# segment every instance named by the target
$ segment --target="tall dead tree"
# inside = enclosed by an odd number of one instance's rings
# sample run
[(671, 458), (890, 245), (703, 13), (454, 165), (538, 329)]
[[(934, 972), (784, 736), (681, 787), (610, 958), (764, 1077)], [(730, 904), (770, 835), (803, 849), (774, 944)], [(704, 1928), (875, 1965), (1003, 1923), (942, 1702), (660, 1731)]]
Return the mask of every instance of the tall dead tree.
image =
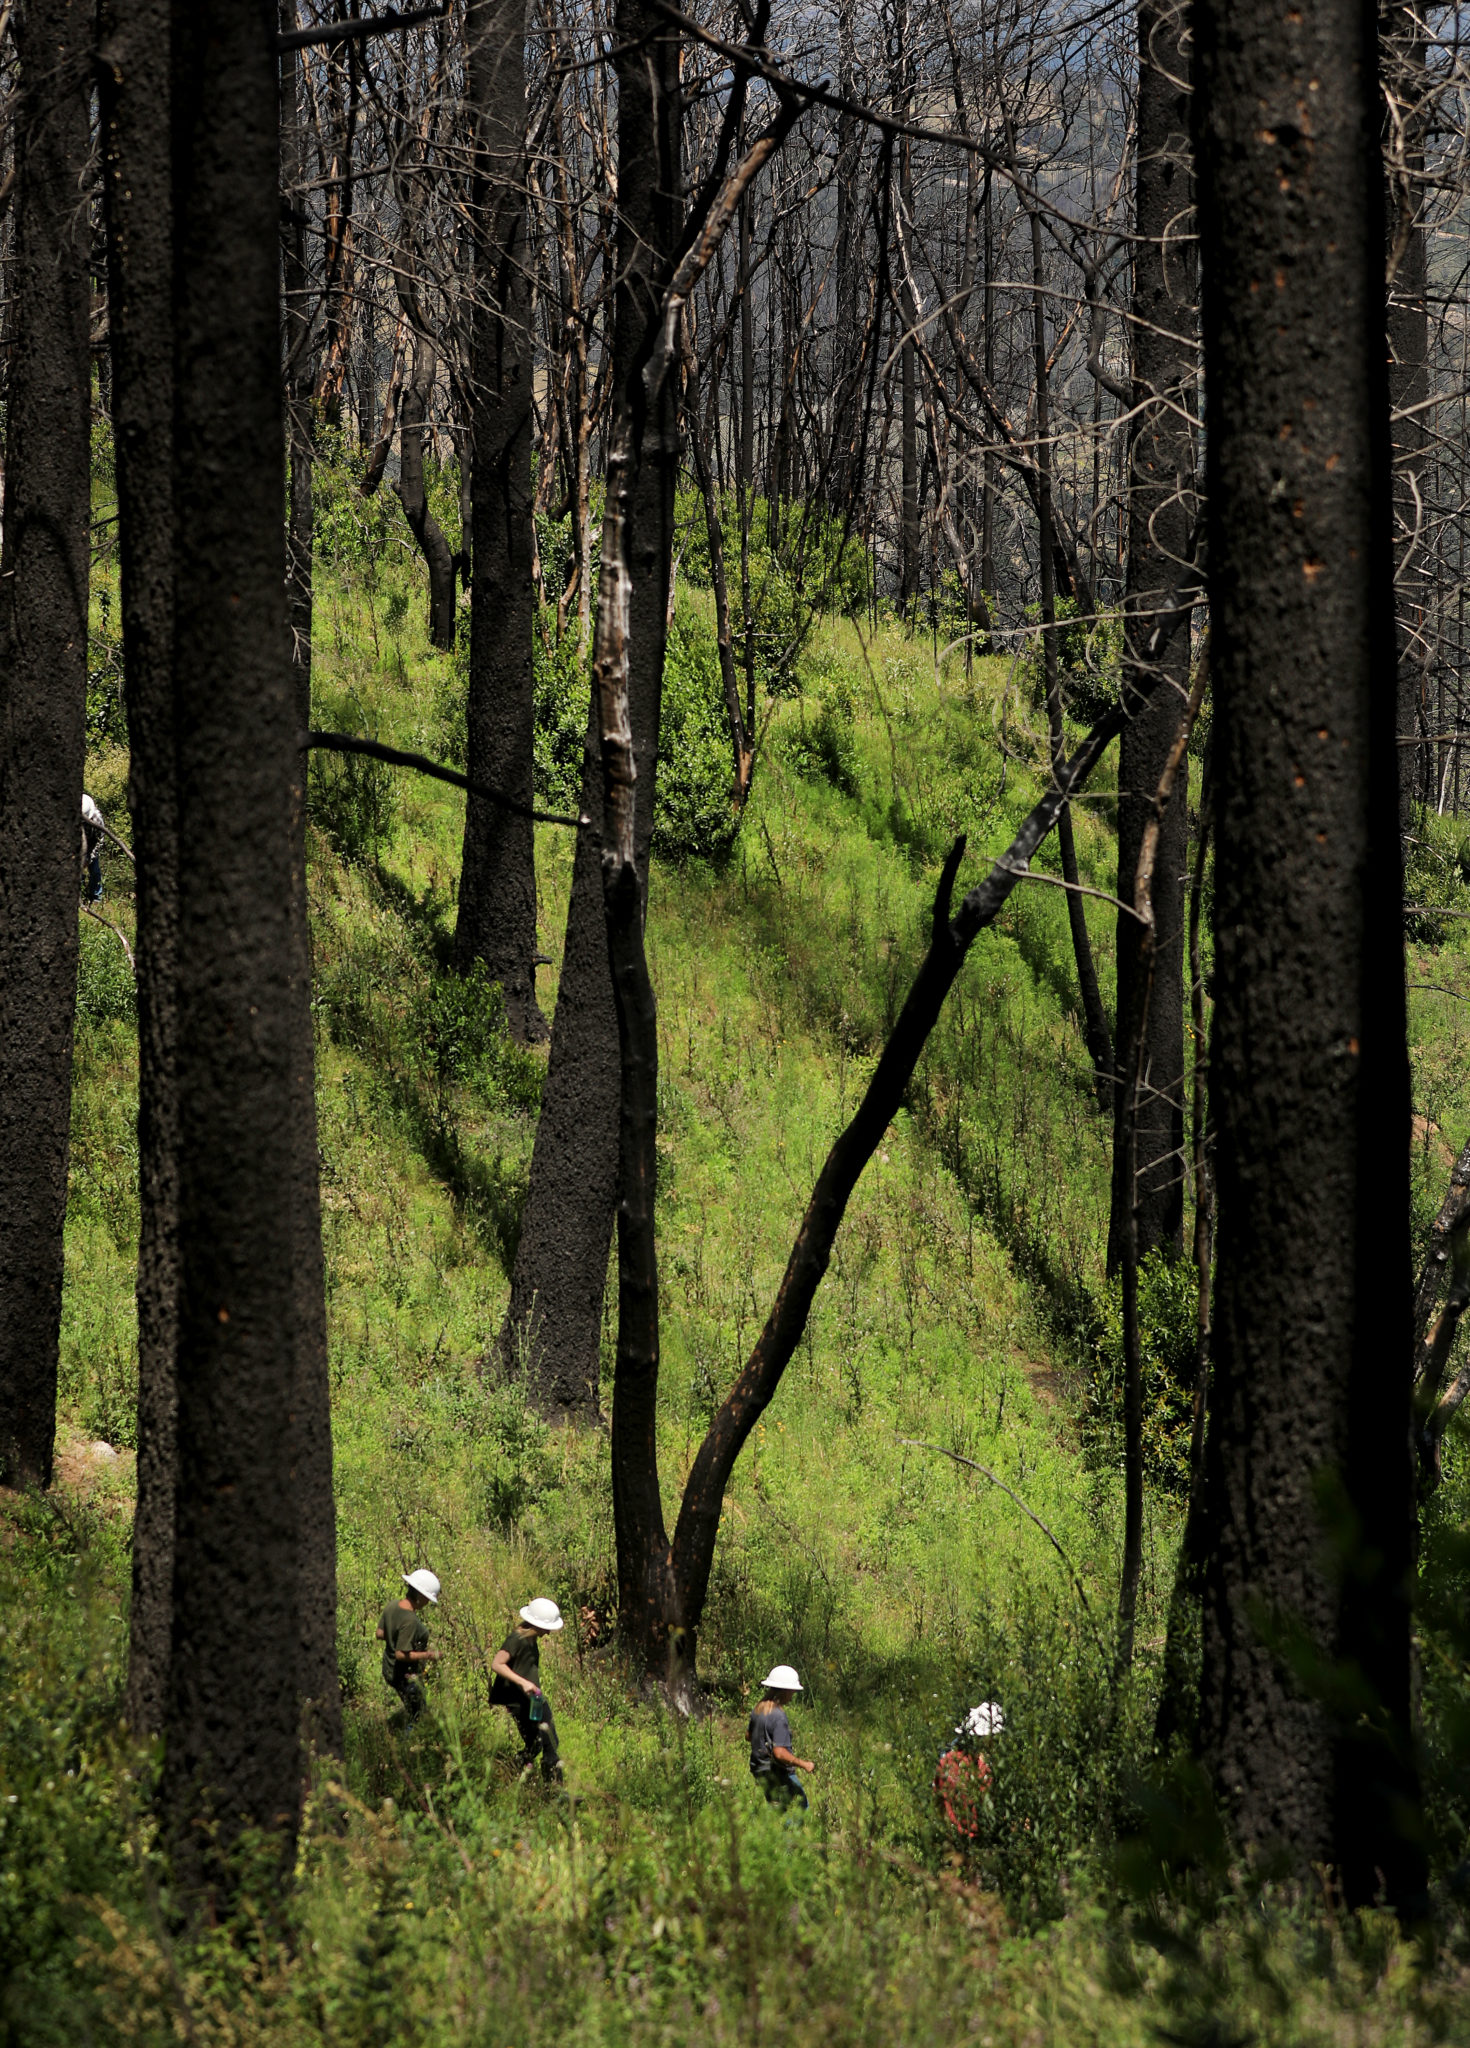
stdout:
[(1244, 1847), (1279, 1849), (1300, 1872), (1335, 1863), (1349, 1901), (1412, 1903), (1424, 1884), (1410, 1718), (1412, 1525), (1407, 1063), (1396, 766), (1391, 454), (1383, 325), (1385, 248), (1373, 0), (1333, 0), (1287, 15), (1266, 0), (1201, 0), (1195, 9), (1197, 174), (1203, 269), (1217, 847), (1215, 1009), (1210, 1088), (1217, 1122), (1218, 1251), (1206, 1492), (1201, 1741), (1212, 1778)]
[(86, 691), (90, 499), (89, 222), (83, 175), (88, 157), (93, 14), (81, 0), (29, 0), (14, 22), (20, 76), (14, 113), (17, 179), (0, 586), (0, 1190), (0, 1483), (46, 1487), (52, 1477), (68, 1164)]
[[(310, 1041), (296, 907), (298, 729), (286, 642), (282, 383), (279, 340), (278, 78), (275, 1), (176, 0), (171, 12), (175, 542), (173, 680), (179, 845), (209, 854), (179, 861), (177, 977), (179, 1141), (178, 1469), (163, 1801), (185, 1883), (212, 1891), (228, 1883), (228, 1853), (243, 1826), (293, 1837), (299, 1811), (303, 1521), (298, 1496), (296, 1410), (301, 1395), (300, 1062)], [(240, 1625), (268, 1601), (271, 1626)]]
[[(532, 1395), (547, 1412), (586, 1416), (597, 1408), (603, 1299), (618, 1177), (619, 1054), (608, 959), (600, 851), (593, 834), (579, 835), (547, 1077), (507, 1315), (497, 1345), (504, 1362), (525, 1370)], [(625, 557), (633, 583), (628, 602), (628, 697), (636, 786), (635, 859), (646, 902), (678, 458), (676, 388), (669, 377), (647, 392), (643, 376), (671, 271), (680, 218), (678, 38), (652, 0), (621, 0), (614, 34), (618, 85), (618, 213), (611, 379), (615, 400), (636, 424), (641, 453), (630, 487)], [(581, 810), (596, 820), (603, 812), (602, 755), (594, 700), (584, 753)]]
[(173, 717), (173, 364), (171, 306), (172, 205), (168, 140), (169, 18), (149, 0), (108, 0), (99, 13), (99, 78), (107, 235), (113, 431), (119, 506), (123, 652), (129, 740), (129, 805), (137, 870), (137, 988), (139, 1055), (138, 1420), (127, 1717), (134, 1732), (155, 1736), (163, 1727), (171, 1634), (176, 1425), (178, 1105), (176, 1087), (177, 845)]
[[(474, 166), (472, 212), (475, 246), (472, 361), (473, 383), (470, 671), (467, 707), (468, 774), (529, 808), (533, 795), (534, 693), (533, 651), (532, 392), (525, 90), (525, 0), (473, 0), (467, 11), (466, 87)], [(478, 958), (503, 990), (510, 1032), (523, 1044), (544, 1039), (548, 1030), (535, 996), (536, 897), (533, 825), (530, 818), (471, 795), (467, 803), (455, 947), (462, 973)]]
[[(1184, 0), (1145, 0), (1138, 13), (1139, 50), (1131, 334), (1132, 423), (1129, 435), (1123, 691), (1136, 692), (1141, 653), (1192, 544), (1195, 454), (1191, 422), (1195, 385), (1196, 268), (1190, 168), (1187, 21)], [(1119, 764), (1117, 952), (1118, 1074), (1138, 1075), (1136, 1103), (1115, 1095), (1116, 1133), (1108, 1263), (1116, 1271), (1132, 1207), (1138, 1257), (1183, 1244), (1184, 1130), (1183, 938), (1188, 825), (1188, 763), (1184, 761), (1159, 831), (1152, 880), (1153, 925), (1147, 932), (1132, 913), (1140, 850), (1188, 693), (1190, 641), (1181, 633), (1170, 644), (1166, 682), (1122, 736)], [(1142, 1058), (1127, 1036), (1134, 1018), (1147, 1020)], [(1148, 1001), (1136, 990), (1146, 944), (1151, 958)]]

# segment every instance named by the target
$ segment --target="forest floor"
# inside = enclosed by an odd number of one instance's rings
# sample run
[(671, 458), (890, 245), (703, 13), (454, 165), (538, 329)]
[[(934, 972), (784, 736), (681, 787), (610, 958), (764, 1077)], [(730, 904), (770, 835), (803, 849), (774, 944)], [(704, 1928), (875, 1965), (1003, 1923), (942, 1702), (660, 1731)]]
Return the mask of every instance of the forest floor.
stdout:
[[(1149, 1794), (1152, 1718), (1180, 1505), (1167, 1469), (1150, 1489), (1140, 1657), (1124, 1687), (1109, 1682), (1122, 1506), (1102, 1267), (1109, 1147), (1079, 1029), (1062, 891), (1026, 884), (972, 954), (910, 1097), (857, 1191), (801, 1350), (732, 1479), (699, 1657), (710, 1712), (688, 1724), (630, 1691), (607, 1644), (616, 1592), (605, 1430), (549, 1431), (480, 1361), (504, 1307), (546, 1056), (508, 1043), (492, 996), (448, 972), (463, 800), (427, 780), (314, 766), (310, 857), (347, 1755), (316, 1769), (292, 1902), (282, 1910), (247, 1885), (239, 1923), (198, 1941), (172, 1938), (141, 1757), (122, 1732), (134, 1366), (136, 1036), (129, 971), (114, 935), (83, 921), (63, 1345), (61, 1478), (45, 1502), (7, 1498), (0, 1513), (0, 1938), (13, 1970), (0, 2010), (14, 2040), (734, 2042), (1283, 2043), (1470, 2039), (1470, 1978), (1453, 1939), (1432, 1959), (1385, 1922), (1236, 1882), (1208, 1861), (1172, 1887), (1149, 1859), (1193, 1796)], [(774, 707), (745, 825), (727, 858), (655, 863), (647, 936), (660, 1017), (661, 1464), (669, 1515), (708, 1418), (759, 1331), (823, 1153), (855, 1103), (923, 947), (938, 862), (954, 831), (970, 834), (961, 887), (1002, 847), (1037, 792), (1043, 740), (1021, 668), (949, 656), (891, 622), (820, 626), (795, 693)], [(393, 556), (370, 575), (323, 575), (316, 618), (316, 719), (432, 750), (455, 664), (426, 647), (417, 572)], [(1445, 918), (1414, 949), (1420, 1227), (1470, 1126), (1463, 1021), (1470, 983), (1464, 924)], [(553, 1595), (570, 1619), (542, 1662), (567, 1760), (564, 1796), (517, 1779), (509, 1720), (486, 1703), (487, 1660), (524, 1599)], [(760, 1802), (746, 1773), (744, 1717), (771, 1662), (799, 1666), (798, 1745), (817, 1760), (811, 1813), (790, 1823)], [(444, 1580), (428, 1716), (409, 1735), (379, 1677), (374, 1626), (402, 1571), (426, 1563)], [(993, 1796), (975, 1841), (955, 1838), (929, 1790), (940, 1745), (967, 1706), (1004, 1702)], [(540, 943), (557, 956), (571, 871), (570, 834), (538, 832)], [(1113, 793), (1104, 782), (1078, 816), (1085, 881), (1114, 885)], [(101, 720), (87, 786), (121, 823), (127, 758)], [(1435, 841), (1419, 900), (1455, 908), (1466, 885), (1450, 838)], [(112, 856), (103, 911), (133, 931), (125, 862)], [(1105, 994), (1111, 996), (1112, 910), (1087, 903)], [(1047, 1526), (1051, 1542), (1004, 1491), (940, 1454), (978, 1458)], [(1454, 1446), (1443, 1513), (1463, 1519), (1463, 1452)]]

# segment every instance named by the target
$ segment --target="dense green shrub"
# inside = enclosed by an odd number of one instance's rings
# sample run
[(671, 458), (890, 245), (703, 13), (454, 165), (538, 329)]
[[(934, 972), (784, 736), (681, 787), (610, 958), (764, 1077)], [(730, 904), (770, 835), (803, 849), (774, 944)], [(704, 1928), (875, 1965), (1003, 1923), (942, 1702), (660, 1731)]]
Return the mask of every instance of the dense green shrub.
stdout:
[[(1111, 613), (1092, 619), (1080, 615), (1077, 599), (1063, 596), (1056, 601), (1056, 654), (1064, 704), (1068, 714), (1083, 724), (1090, 724), (1117, 701), (1120, 681), (1123, 634), (1121, 614)], [(1045, 665), (1040, 604), (1030, 603), (1023, 614), (1031, 630), (1026, 643), (1024, 670), (1032, 700), (1040, 705), (1045, 693)]]
[[(1197, 1334), (1198, 1280), (1194, 1262), (1157, 1250), (1140, 1262), (1138, 1294), (1145, 1472), (1151, 1481), (1176, 1495), (1187, 1495)], [(1124, 1354), (1121, 1276), (1112, 1278), (1102, 1299), (1101, 1328), (1089, 1394), (1090, 1430), (1096, 1455), (1114, 1463), (1121, 1458), (1123, 1415)]]
[(809, 709), (805, 693), (800, 700), (799, 719), (780, 728), (779, 749), (796, 773), (811, 781), (825, 781), (848, 796), (859, 794), (860, 770), (856, 733), (856, 695), (844, 665), (834, 661), (823, 668), (809, 668), (808, 672), (817, 684), (816, 703)]
[(730, 852), (741, 822), (733, 806), (729, 728), (714, 630), (704, 613), (686, 602), (677, 607), (668, 638), (663, 685), (653, 847), (662, 858), (674, 861), (696, 858), (717, 862)]
[(124, 683), (121, 620), (114, 617), (114, 599), (111, 591), (105, 583), (96, 589), (96, 613), (89, 624), (87, 693), (85, 723), (88, 753), (113, 745), (127, 745), (128, 729)]
[(375, 860), (391, 831), (400, 799), (395, 773), (386, 763), (355, 754), (334, 754), (318, 748), (310, 755), (308, 773), (308, 815), (344, 860), (359, 862)]

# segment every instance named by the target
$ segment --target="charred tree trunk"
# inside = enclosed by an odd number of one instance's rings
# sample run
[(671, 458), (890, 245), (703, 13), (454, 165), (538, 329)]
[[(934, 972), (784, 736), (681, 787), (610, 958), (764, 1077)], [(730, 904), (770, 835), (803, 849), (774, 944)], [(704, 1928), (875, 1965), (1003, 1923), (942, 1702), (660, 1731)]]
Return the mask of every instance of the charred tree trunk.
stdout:
[[(279, 1835), (287, 1864), (299, 1813), (303, 1601), (297, 1427), (306, 1343), (300, 1324), (305, 1277), (299, 1218), (301, 1063), (310, 1030), (300, 952), (297, 710), (286, 652), (283, 437), (279, 336), (277, 6), (175, 0), (172, 17), (174, 277), (174, 699), (179, 844), (209, 852), (179, 864), (178, 989), (179, 1212), (178, 1475), (163, 1801), (183, 1883), (197, 1892), (229, 1888), (229, 1853), (243, 1826)], [(240, 1626), (265, 1598), (272, 1604), (272, 1626)]]
[[(1278, 1846), (1303, 1877), (1319, 1862), (1337, 1864), (1348, 1901), (1415, 1904), (1425, 1881), (1410, 1723), (1413, 1496), (1410, 1437), (1409, 1113), (1396, 766), (1391, 454), (1383, 325), (1384, 249), (1375, 9), (1367, 0), (1332, 0), (1288, 18), (1264, 0), (1201, 0), (1196, 9), (1197, 149), (1204, 300), (1217, 852), (1215, 1014), (1210, 1086), (1217, 1119), (1218, 1240), (1207, 1498), (1202, 1740), (1207, 1765), (1243, 1847)], [(1297, 1249), (1308, 1232), (1317, 1251), (1305, 1277)]]
[[(590, 833), (579, 837), (549, 1065), (507, 1315), (497, 1344), (505, 1363), (524, 1368), (534, 1400), (547, 1412), (587, 1417), (597, 1406), (602, 1308), (618, 1174), (619, 1060), (599, 853)], [(646, 394), (643, 378), (678, 235), (680, 193), (678, 39), (650, 0), (621, 0), (616, 27), (619, 100), (619, 206), (612, 372), (614, 406), (627, 408), (640, 438), (640, 458), (628, 487), (628, 691), (636, 788), (635, 861), (644, 892), (652, 837), (656, 755), (673, 536), (674, 490), (678, 461), (676, 389), (670, 376)], [(584, 761), (581, 808), (592, 819), (603, 816), (602, 764), (594, 704)]]
[(172, 677), (174, 532), (173, 515), (173, 386), (168, 17), (148, 0), (111, 0), (100, 13), (100, 84), (109, 264), (109, 314), (122, 582), (122, 625), (130, 755), (129, 800), (137, 874), (139, 1089), (138, 1426), (127, 1703), (128, 1726), (138, 1735), (156, 1736), (164, 1725), (172, 1615), (178, 1307), (176, 1005), (178, 878)]
[[(467, 16), (467, 85), (475, 151), (474, 221), (476, 273), (473, 312), (473, 528), (468, 708), (468, 774), (530, 807), (533, 796), (534, 688), (533, 656), (531, 351), (525, 141), (524, 0), (472, 0)], [(534, 830), (530, 819), (471, 795), (467, 802), (455, 954), (461, 973), (478, 958), (503, 991), (509, 1032), (520, 1043), (540, 1042), (548, 1034), (535, 991), (536, 903)]]
[(0, 1440), (0, 1483), (47, 1487), (52, 1476), (68, 1163), (87, 664), (90, 493), (89, 226), (80, 184), (88, 157), (93, 16), (80, 0), (29, 0), (14, 23), (20, 76), (15, 112), (17, 172), (14, 254), (9, 286), (14, 324), (7, 406), (3, 549), (0, 553), (0, 1015)]
[(429, 635), (432, 646), (446, 652), (454, 646), (455, 624), (456, 559), (428, 502), (425, 479), (425, 444), (426, 422), (434, 387), (437, 364), (433, 348), (420, 332), (413, 336), (412, 368), (400, 404), (400, 478), (395, 488), (428, 571), (430, 589)]
[[(1140, 650), (1191, 546), (1195, 457), (1188, 420), (1194, 393), (1195, 276), (1187, 92), (1189, 53), (1184, 0), (1146, 0), (1138, 14), (1139, 54), (1132, 342), (1133, 423), (1129, 441), (1128, 548), (1125, 595), (1124, 692), (1134, 691)], [(1184, 708), (1190, 655), (1188, 634), (1171, 643), (1166, 684), (1124, 732), (1119, 759), (1118, 884), (1117, 954), (1118, 1074), (1138, 1076), (1135, 1102), (1118, 1089), (1108, 1266), (1117, 1270), (1131, 1211), (1139, 1261), (1161, 1246), (1173, 1253), (1182, 1247), (1184, 1115), (1183, 947), (1188, 787), (1187, 760), (1161, 826), (1153, 882), (1153, 928), (1147, 935), (1131, 913), (1142, 838)], [(1151, 994), (1145, 1010), (1135, 996), (1145, 942), (1153, 949)], [(1123, 1159), (1125, 1115), (1136, 1152), (1136, 1184)], [(1131, 1042), (1132, 1020), (1146, 1014), (1148, 1038), (1141, 1050)]]

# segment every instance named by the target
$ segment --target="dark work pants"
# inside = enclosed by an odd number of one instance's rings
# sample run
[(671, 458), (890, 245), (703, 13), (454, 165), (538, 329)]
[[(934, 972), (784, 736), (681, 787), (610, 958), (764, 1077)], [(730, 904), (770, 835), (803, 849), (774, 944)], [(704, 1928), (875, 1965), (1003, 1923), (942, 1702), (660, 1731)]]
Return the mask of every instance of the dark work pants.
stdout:
[(554, 1721), (549, 1702), (543, 1697), (539, 1702), (542, 1718), (533, 1724), (529, 1716), (529, 1702), (523, 1694), (516, 1703), (504, 1703), (515, 1724), (522, 1742), (521, 1764), (524, 1769), (534, 1764), (539, 1756), (543, 1778), (549, 1780), (560, 1773), (559, 1752)]
[(768, 1803), (779, 1803), (785, 1806), (799, 1805), (801, 1810), (809, 1810), (809, 1801), (797, 1773), (793, 1768), (775, 1765), (754, 1770), (753, 1774)]
[(403, 1703), (407, 1725), (412, 1726), (424, 1709), (425, 1697), (422, 1686), (415, 1677), (404, 1675), (395, 1677), (387, 1682)]

